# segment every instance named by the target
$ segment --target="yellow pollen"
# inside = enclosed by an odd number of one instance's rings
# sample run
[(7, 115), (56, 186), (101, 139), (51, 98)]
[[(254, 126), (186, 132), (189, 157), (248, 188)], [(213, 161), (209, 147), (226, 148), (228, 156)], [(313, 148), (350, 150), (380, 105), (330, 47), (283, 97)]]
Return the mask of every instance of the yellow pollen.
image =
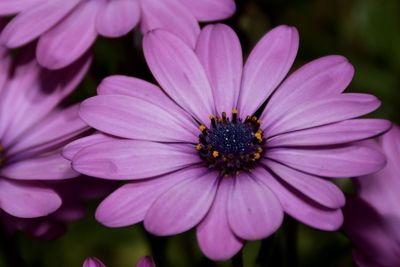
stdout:
[(255, 116), (254, 116), (251, 118), (253, 122), (256, 122), (257, 121), (257, 117)]
[(233, 108), (232, 111), (233, 114), (237, 114), (238, 112), (239, 111), (235, 108)]
[(262, 137), (261, 133), (257, 132), (255, 135), (255, 136), (258, 141), (262, 141)]
[(200, 131), (203, 132), (206, 128), (206, 126), (202, 124), (202, 125), (199, 126)]
[(200, 151), (202, 148), (203, 147), (199, 144), (196, 145), (196, 150)]
[(214, 158), (217, 158), (219, 156), (219, 152), (218, 151), (214, 151), (212, 154)]
[(256, 159), (256, 160), (260, 158), (261, 157), (260, 153), (255, 153), (254, 155), (254, 159)]
[(261, 120), (257, 120), (257, 122), (260, 126), (262, 123), (262, 121)]
[(209, 117), (210, 120), (214, 119), (215, 117), (212, 113)]
[(260, 153), (264, 150), (260, 147), (258, 149), (257, 147), (257, 152)]

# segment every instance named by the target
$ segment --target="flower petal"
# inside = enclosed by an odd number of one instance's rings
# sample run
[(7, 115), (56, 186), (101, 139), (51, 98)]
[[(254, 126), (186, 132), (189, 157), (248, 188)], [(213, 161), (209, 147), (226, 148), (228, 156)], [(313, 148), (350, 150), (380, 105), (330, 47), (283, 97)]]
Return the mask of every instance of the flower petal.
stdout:
[(376, 136), (390, 129), (391, 125), (389, 121), (381, 119), (353, 119), (318, 127), (297, 131), (285, 133), (268, 139), (267, 144), (268, 147), (273, 147), (302, 146), (311, 146), (334, 145), (358, 141)]
[(191, 11), (178, 1), (174, 0), (165, 0), (161, 1), (157, 0), (147, 0), (141, 2), (142, 11), (141, 28), (144, 34), (155, 29), (165, 29), (182, 39), (188, 45), (193, 48), (195, 47), (196, 39), (200, 31), (200, 28), (197, 21)]
[(294, 218), (307, 225), (321, 230), (334, 231), (341, 227), (343, 221), (343, 215), (340, 209), (329, 209), (321, 206), (313, 202), (296, 192), (283, 185), (274, 178), (269, 172), (262, 168), (258, 168), (255, 175), (261, 181), (267, 185), (276, 195), (278, 197), (284, 211)]
[(343, 193), (336, 185), (331, 182), (319, 177), (314, 176), (301, 172), (295, 170), (284, 165), (275, 162), (273, 161), (267, 160), (262, 162), (271, 169), (274, 173), (291, 186), (311, 199), (317, 203), (325, 207), (335, 209), (339, 208), (344, 206), (345, 202), (345, 198)]
[(225, 260), (229, 259), (237, 253), (243, 247), (243, 241), (239, 239), (235, 236), (228, 223), (227, 210), (228, 197), (232, 187), (232, 179), (222, 179), (219, 185), (215, 200), (210, 210), (206, 216), (196, 229), (197, 239), (202, 252), (209, 258), (216, 261)]
[(35, 39), (55, 25), (72, 10), (79, 2), (79, 0), (72, 0), (68, 1), (58, 0), (47, 1), (26, 10), (20, 13), (13, 19), (7, 25), (1, 34), (0, 41), (9, 48), (15, 48), (26, 44)]
[(199, 0), (195, 1), (191, 0), (179, 0), (183, 4), (193, 13), (197, 20), (202, 21), (212, 21), (226, 19), (234, 14), (236, 10), (236, 6), (234, 0), (221, 0), (217, 1), (213, 0)]
[(73, 168), (79, 172), (87, 175), (106, 179), (129, 180), (147, 178), (168, 173), (192, 165), (201, 161), (195, 150), (194, 146), (175, 144), (166, 144), (153, 142), (134, 140), (115, 140), (117, 141), (104, 142), (84, 148), (77, 153), (73, 159)]
[(177, 37), (163, 30), (156, 30), (147, 34), (144, 38), (144, 53), (148, 64), (153, 74), (167, 94), (183, 108), (199, 120), (204, 123), (209, 121), (209, 115), (215, 113), (214, 104), (211, 88), (205, 72), (193, 50)]
[(282, 223), (284, 214), (278, 199), (268, 187), (256, 180), (245, 172), (244, 172), (235, 178), (233, 187), (231, 191), (228, 203), (228, 216), (229, 224), (235, 234), (241, 238), (248, 240), (256, 240), (264, 238), (274, 233), (279, 228)]
[(81, 104), (79, 113), (81, 118), (90, 126), (105, 133), (125, 138), (165, 142), (180, 142), (197, 143), (198, 137), (193, 132), (187, 130), (189, 126), (185, 122), (180, 120), (181, 113), (170, 110), (166, 110), (162, 105), (162, 103), (154, 104), (144, 99), (118, 95), (101, 95), (87, 99)]
[(88, 258), (84, 261), (83, 266), (84, 267), (106, 267), (100, 260), (94, 257), (89, 257), (91, 258)]
[(93, 134), (76, 140), (70, 143), (64, 147), (62, 153), (63, 157), (64, 157), (69, 160), (72, 160), (75, 155), (82, 149), (89, 146), (100, 143), (109, 141), (118, 140), (118, 138), (103, 134), (98, 132), (98, 133)]
[(8, 178), (26, 180), (55, 180), (73, 178), (79, 176), (79, 174), (71, 168), (71, 162), (62, 157), (60, 152), (56, 152), (49, 155), (38, 157), (30, 158), (6, 165), (1, 169), (0, 174)]
[(282, 81), (288, 72), (295, 58), (298, 48), (299, 38), (297, 30), (293, 27), (283, 26), (279, 26), (270, 31), (260, 40), (252, 51), (247, 60), (243, 72), (242, 85), (240, 94), (238, 107), (239, 113), (243, 116), (252, 115), (265, 101)]
[(213, 91), (214, 101), (217, 113), (220, 114), (223, 112), (229, 112), (234, 108), (236, 108), (240, 89), (243, 62), (240, 42), (234, 31), (228, 26), (221, 24), (205, 26), (200, 34), (196, 48), (196, 53), (208, 76)]
[(7, 213), (16, 217), (25, 218), (31, 218), (45, 216), (53, 212), (59, 208), (62, 202), (60, 197), (53, 190), (41, 186), (35, 183), (31, 183), (16, 181), (11, 181), (7, 179), (0, 179), (0, 207)]
[(312, 100), (286, 112), (281, 118), (276, 121), (268, 121), (265, 130), (269, 136), (272, 136), (288, 132), (320, 126), (358, 117), (364, 115), (373, 111), (380, 106), (380, 102), (376, 97), (366, 94), (348, 93), (333, 97), (325, 98), (317, 100)]
[(1, 1), (0, 2), (0, 15), (3, 16), (12, 15), (28, 9), (33, 6), (40, 4), (42, 2), (47, 1), (45, 0), (3, 0)]
[(74, 62), (84, 54), (94, 42), (97, 36), (97, 33), (95, 29), (95, 19), (102, 2), (96, 1), (82, 1), (70, 15), (40, 37), (37, 48), (37, 61), (43, 66), (50, 69), (60, 69)]
[(183, 180), (193, 177), (200, 177), (204, 172), (203, 167), (192, 167), (180, 170), (167, 175), (142, 181), (135, 181), (122, 186), (106, 198), (98, 207), (96, 213), (96, 219), (101, 223), (109, 227), (120, 227), (132, 225), (141, 221), (144, 219), (146, 213), (155, 200), (163, 193)]
[(301, 67), (287, 78), (277, 90), (275, 94), (272, 96), (261, 117), (262, 120), (274, 121), (283, 116), (288, 110), (292, 110), (303, 103), (314, 100), (338, 95), (344, 91), (351, 81), (354, 74), (354, 69), (347, 59), (341, 56), (334, 55), (320, 58), (309, 63)]
[(386, 163), (385, 156), (378, 151), (362, 145), (348, 145), (333, 147), (308, 149), (294, 148), (271, 149), (266, 153), (266, 157), (279, 162), (296, 169), (302, 171), (315, 175), (340, 178), (344, 178), (363, 175), (375, 172), (383, 168)]
[(161, 194), (151, 206), (146, 215), (144, 221), (144, 225), (146, 230), (156, 235), (172, 235), (184, 232), (190, 229), (200, 222), (205, 216), (209, 210), (213, 202), (217, 189), (217, 181), (218, 173), (209, 171), (204, 167), (204, 172), (200, 175), (193, 176), (188, 178)]
[(136, 26), (139, 21), (140, 17), (140, 6), (138, 1), (126, 0), (120, 0), (116, 1), (108, 1), (100, 10), (97, 16), (96, 23), (96, 28), (98, 33), (104, 36), (109, 37), (117, 37), (125, 35), (129, 32)]

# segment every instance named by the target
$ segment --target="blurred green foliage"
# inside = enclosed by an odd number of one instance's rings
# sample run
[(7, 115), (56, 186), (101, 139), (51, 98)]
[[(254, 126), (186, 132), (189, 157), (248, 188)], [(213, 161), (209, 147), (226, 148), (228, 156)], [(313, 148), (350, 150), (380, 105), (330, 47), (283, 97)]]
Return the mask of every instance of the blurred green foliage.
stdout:
[[(263, 34), (273, 27), (282, 24), (294, 25), (298, 28), (301, 38), (299, 53), (295, 64), (295, 68), (313, 59), (330, 54), (340, 54), (346, 56), (355, 66), (356, 74), (348, 91), (372, 93), (382, 100), (382, 107), (373, 116), (382, 117), (400, 123), (400, 1), (394, 0), (237, 0), (237, 14), (226, 22), (236, 30), (240, 37), (246, 55)], [(144, 233), (142, 225), (117, 229), (108, 229), (98, 224), (93, 217), (96, 203), (92, 203), (87, 216), (84, 220), (70, 225), (67, 234), (55, 241), (48, 242), (35, 240), (23, 234), (19, 234), (7, 244), (2, 241), (4, 246), (15, 245), (28, 267), (79, 267), (87, 256), (98, 256), (110, 267), (133, 267), (140, 256), (147, 254), (155, 256), (159, 267), (232, 266), (231, 262), (214, 263), (203, 257), (196, 243), (194, 231), (172, 237), (154, 237)], [(302, 225), (287, 217), (284, 224), (276, 235), (267, 240), (247, 243), (243, 252), (243, 259), (245, 267), (277, 266), (294, 267), (351, 266), (351, 244), (341, 232), (332, 233), (317, 231)], [(81, 86), (69, 100), (75, 102), (95, 94), (95, 88), (104, 77), (114, 74), (124, 74), (152, 81), (153, 79), (145, 63), (141, 49), (141, 35), (136, 33), (119, 39), (99, 39), (94, 48), (94, 62), (90, 72)], [(5, 266), (1, 256), (0, 267)], [(238, 259), (234, 258), (233, 265), (237, 264)]]

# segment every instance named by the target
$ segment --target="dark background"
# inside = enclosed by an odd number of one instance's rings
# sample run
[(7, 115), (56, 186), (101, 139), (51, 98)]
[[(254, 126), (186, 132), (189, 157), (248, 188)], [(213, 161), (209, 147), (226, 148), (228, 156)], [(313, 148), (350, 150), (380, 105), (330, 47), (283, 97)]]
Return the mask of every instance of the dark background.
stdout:
[[(241, 0), (237, 1), (237, 14), (226, 22), (239, 34), (245, 56), (265, 32), (278, 25), (285, 24), (296, 26), (300, 33), (300, 44), (299, 53), (294, 67), (296, 68), (313, 59), (330, 54), (340, 54), (348, 58), (356, 68), (356, 75), (347, 91), (372, 93), (382, 100), (382, 107), (370, 116), (386, 118), (400, 123), (400, 1), (395, 0)], [(41, 267), (79, 267), (87, 256), (98, 256), (110, 267), (133, 267), (140, 256), (150, 254), (156, 257), (158, 267), (176, 267), (237, 266), (238, 257), (231, 261), (214, 263), (203, 257), (197, 246), (194, 231), (168, 238), (151, 237), (144, 232), (142, 225), (117, 229), (108, 229), (98, 224), (93, 217), (96, 203), (91, 203), (87, 217), (83, 220), (70, 225), (67, 234), (55, 241), (39, 241), (19, 233), (12, 241), (28, 266)], [(263, 266), (284, 267), (307, 266), (353, 266), (351, 260), (351, 243), (341, 232), (331, 233), (313, 230), (286, 217), (285, 222), (276, 235), (267, 240), (247, 243), (243, 251), (244, 267)], [(94, 63), (89, 74), (78, 90), (71, 97), (70, 101), (75, 102), (95, 94), (96, 85), (105, 77), (114, 74), (124, 74), (153, 81), (142, 54), (140, 34), (135, 33), (118, 39), (98, 39), (94, 47)], [(0, 257), (0, 267), (6, 266)], [(349, 184), (345, 182), (344, 188), (349, 190)]]

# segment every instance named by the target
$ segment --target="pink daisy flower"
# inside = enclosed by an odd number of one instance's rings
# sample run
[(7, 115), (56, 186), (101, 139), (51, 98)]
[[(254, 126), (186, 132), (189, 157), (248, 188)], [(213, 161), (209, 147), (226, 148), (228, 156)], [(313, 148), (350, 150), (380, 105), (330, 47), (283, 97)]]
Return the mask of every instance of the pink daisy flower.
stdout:
[(7, 51), (0, 50), (0, 66), (1, 70), (0, 75), (0, 209), (14, 217), (29, 218), (44, 216), (53, 212), (60, 207), (62, 200), (55, 190), (45, 184), (45, 181), (65, 179), (76, 177), (80, 174), (71, 168), (70, 163), (61, 156), (60, 151), (63, 146), (88, 129), (85, 123), (78, 117), (78, 106), (62, 107), (58, 105), (78, 84), (86, 72), (90, 63), (90, 59), (87, 55), (69, 67), (56, 72), (51, 72), (39, 67), (34, 58), (32, 49), (23, 50), (19, 58), (12, 64)]
[(203, 252), (210, 258), (216, 260), (228, 259), (240, 250), (245, 240), (255, 240), (267, 237), (279, 229), (285, 213), (310, 226), (324, 230), (337, 230), (343, 221), (341, 209), (345, 202), (342, 191), (326, 178), (335, 177), (340, 178), (371, 173), (384, 167), (385, 157), (378, 151), (352, 142), (380, 134), (391, 126), (388, 121), (376, 119), (354, 119), (376, 109), (381, 103), (371, 95), (342, 92), (352, 80), (353, 68), (346, 59), (340, 56), (329, 56), (315, 60), (299, 69), (284, 80), (295, 58), (299, 37), (295, 28), (286, 26), (277, 27), (266, 34), (252, 51), (243, 67), (241, 47), (237, 36), (229, 27), (220, 24), (206, 26), (201, 33), (194, 51), (178, 37), (164, 30), (155, 30), (144, 37), (144, 52), (149, 67), (162, 88), (138, 79), (120, 76), (107, 77), (98, 88), (98, 95), (83, 102), (80, 108), (80, 117), (92, 127), (103, 132), (72, 143), (65, 148), (64, 155), (73, 161), (73, 168), (82, 173), (101, 178), (131, 181), (114, 192), (99, 205), (96, 214), (97, 220), (108, 227), (120, 227), (144, 221), (145, 229), (156, 235), (174, 235), (196, 227), (198, 241)]
[(380, 171), (366, 176), (354, 178), (357, 191), (357, 195), (348, 198), (348, 202), (344, 209), (345, 220), (343, 226), (346, 233), (354, 244), (353, 257), (359, 267), (394, 267), (399, 266), (400, 252), (400, 213), (399, 209), (400, 201), (400, 133), (400, 126), (394, 126), (389, 132), (379, 138), (377, 143), (370, 143), (369, 146), (380, 148), (387, 158), (387, 165)]
[[(88, 258), (84, 261), (83, 267), (106, 267), (103, 262), (101, 262), (98, 258), (92, 257)], [(156, 267), (152, 258), (148, 256), (147, 256), (139, 259), (138, 264), (137, 262), (136, 267)]]
[(232, 15), (235, 11), (235, 5), (234, 0), (103, 0), (3, 0), (0, 3), (0, 16), (16, 15), (5, 28), (0, 37), (1, 42), (10, 48), (19, 47), (39, 38), (36, 55), (38, 62), (46, 68), (55, 69), (63, 68), (78, 59), (92, 46), (98, 35), (106, 37), (119, 37), (128, 33), (140, 22), (142, 33), (157, 28), (165, 28), (176, 34), (193, 46), (200, 31), (198, 21), (210, 21), (223, 19)]

